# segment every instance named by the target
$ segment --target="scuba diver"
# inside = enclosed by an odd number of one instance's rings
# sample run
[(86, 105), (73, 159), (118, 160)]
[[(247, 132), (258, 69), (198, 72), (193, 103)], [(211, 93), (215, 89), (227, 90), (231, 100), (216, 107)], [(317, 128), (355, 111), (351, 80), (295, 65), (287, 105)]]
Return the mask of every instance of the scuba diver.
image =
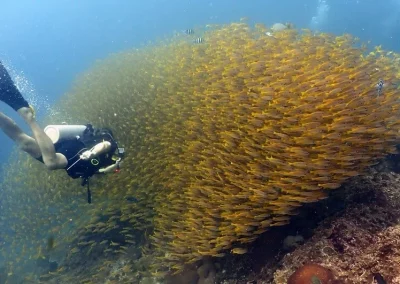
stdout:
[(119, 171), (124, 152), (124, 148), (119, 148), (110, 129), (104, 128), (95, 129), (91, 124), (83, 125), (49, 125), (43, 130), (38, 124), (35, 119), (35, 114), (33, 109), (23, 97), (15, 85), (6, 69), (0, 62), (0, 100), (4, 102), (14, 109), (24, 120), (28, 124), (33, 134), (33, 138), (26, 134), (11, 118), (0, 112), (0, 127), (4, 133), (18, 145), (20, 149), (26, 152), (31, 156), (44, 164), (50, 170), (65, 169), (70, 177), (75, 178), (82, 178), (82, 186), (87, 185), (88, 195), (88, 202), (91, 203), (91, 193), (89, 187), (89, 178), (95, 174), (104, 174), (112, 172)]

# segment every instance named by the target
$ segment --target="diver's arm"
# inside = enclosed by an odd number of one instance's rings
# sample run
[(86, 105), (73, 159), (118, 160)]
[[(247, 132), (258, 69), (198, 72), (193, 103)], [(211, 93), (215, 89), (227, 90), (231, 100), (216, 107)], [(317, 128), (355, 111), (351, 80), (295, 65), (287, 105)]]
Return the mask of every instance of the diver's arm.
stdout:
[(108, 141), (104, 141), (95, 145), (91, 150), (93, 157), (95, 157), (110, 150), (111, 146), (111, 143)]
[(111, 143), (108, 141), (104, 141), (97, 144), (90, 150), (83, 152), (80, 157), (83, 160), (87, 160), (91, 158), (96, 157), (101, 154), (106, 152), (110, 150), (111, 146)]
[(115, 163), (107, 167), (99, 169), (98, 173), (106, 173), (104, 174), (114, 172), (116, 170), (120, 168), (121, 163), (121, 159), (118, 159)]

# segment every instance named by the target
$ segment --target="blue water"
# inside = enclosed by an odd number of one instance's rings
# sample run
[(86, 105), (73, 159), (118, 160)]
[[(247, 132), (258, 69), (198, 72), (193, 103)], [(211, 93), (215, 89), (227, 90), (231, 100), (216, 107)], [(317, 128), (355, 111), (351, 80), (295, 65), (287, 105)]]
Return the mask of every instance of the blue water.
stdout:
[[(106, 57), (112, 53), (141, 46), (147, 42), (181, 30), (211, 23), (227, 23), (238, 20), (242, 17), (248, 17), (251, 24), (260, 22), (270, 25), (276, 22), (293, 22), (298, 28), (310, 28), (337, 34), (350, 33), (378, 45), (382, 44), (384, 48), (400, 52), (400, 0), (279, 0), (253, 0), (249, 1), (237, 0), (148, 0), (144, 1), (126, 0), (88, 0), (84, 1), (72, 0), (43, 0), (39, 1), (25, 0), (2, 0), (0, 6), (0, 59), (5, 61), (13, 76), (18, 77), (18, 84), (29, 101), (34, 99), (39, 116), (44, 116), (55, 102), (68, 90), (76, 77), (89, 68), (98, 59)], [(5, 162), (12, 148), (12, 142), (1, 132), (0, 164)], [(22, 122), (8, 106), (0, 103), (0, 110), (13, 118), (26, 129)]]

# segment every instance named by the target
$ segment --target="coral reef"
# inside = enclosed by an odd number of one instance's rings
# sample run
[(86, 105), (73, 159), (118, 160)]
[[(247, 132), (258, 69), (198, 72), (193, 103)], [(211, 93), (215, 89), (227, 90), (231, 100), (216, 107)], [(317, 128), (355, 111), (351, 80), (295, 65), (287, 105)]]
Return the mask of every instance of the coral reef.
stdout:
[[(304, 265), (314, 263), (330, 270), (335, 277), (335, 283), (399, 283), (400, 272), (398, 266), (400, 254), (400, 244), (399, 240), (400, 226), (400, 175), (390, 171), (396, 170), (399, 156), (393, 156), (369, 170), (367, 174), (352, 178), (338, 190), (331, 192), (330, 198), (301, 208), (298, 215), (293, 217), (290, 225), (279, 228), (275, 228), (264, 234), (256, 241), (250, 249), (250, 254), (234, 258), (227, 256), (219, 262), (217, 273), (217, 283), (234, 284), (252, 284), (265, 283), (286, 284), (290, 276)], [(294, 233), (304, 236), (306, 243), (288, 252), (284, 242), (285, 237)]]
[[(399, 55), (378, 49), (369, 54), (349, 35), (338, 36), (286, 29), (269, 36), (265, 27), (258, 25), (253, 29), (242, 22), (211, 28), (204, 33), (204, 44), (194, 44), (179, 36), (153, 46), (114, 55), (96, 65), (80, 78), (70, 93), (66, 94), (58, 106), (59, 114), (50, 118), (54, 124), (56, 120), (111, 128), (126, 151), (123, 170), (117, 175), (93, 179), (93, 205), (85, 204), (85, 192), (76, 182), (68, 180), (63, 173), (46, 173), (40, 165), (22, 155), (7, 171), (1, 199), (3, 219), (11, 229), (6, 238), (10, 246), (2, 251), (13, 273), (18, 273), (30, 258), (41, 258), (49, 233), (54, 235), (55, 245), (51, 255), (67, 250), (67, 260), (62, 260), (55, 274), (62, 274), (71, 267), (76, 268), (75, 258), (95, 258), (102, 251), (113, 256), (129, 255), (130, 247), (140, 248), (140, 256), (132, 252), (132, 258), (143, 257), (153, 261), (150, 269), (154, 277), (181, 273), (186, 267), (195, 270), (199, 282), (214, 278), (214, 264), (202, 267), (210, 257), (219, 258), (232, 254), (240, 258), (262, 234), (271, 228), (288, 224), (291, 216), (296, 215), (300, 206), (327, 198), (329, 190), (335, 189), (350, 178), (361, 174), (389, 153), (395, 153), (399, 135), (400, 123), (397, 117), (400, 108), (399, 91), (394, 84), (387, 84), (379, 91), (376, 86), (379, 81), (394, 82), (399, 79)], [(102, 277), (102, 271), (92, 269), (75, 277), (89, 282)], [(347, 239), (335, 238), (346, 254)], [(359, 213), (374, 214), (374, 210), (360, 209)], [(336, 275), (341, 276), (340, 271), (332, 270)]]
[(355, 180), (347, 185), (346, 192), (356, 194), (362, 190), (368, 191), (368, 199), (364, 194), (357, 197), (363, 199), (363, 203), (348, 208), (336, 218), (325, 220), (316, 231), (314, 236), (303, 246), (284, 257), (282, 264), (284, 268), (275, 272), (275, 283), (286, 283), (287, 276), (293, 273), (293, 269), (311, 261), (329, 268), (337, 275), (346, 281), (345, 283), (370, 283), (376, 275), (380, 275), (388, 283), (400, 283), (400, 226), (400, 176), (392, 173), (377, 173), (373, 175), (369, 175)]
[(212, 258), (205, 258), (196, 266), (187, 266), (184, 272), (166, 277), (165, 283), (170, 284), (187, 284), (191, 283), (196, 284), (214, 284), (216, 276), (216, 268)]

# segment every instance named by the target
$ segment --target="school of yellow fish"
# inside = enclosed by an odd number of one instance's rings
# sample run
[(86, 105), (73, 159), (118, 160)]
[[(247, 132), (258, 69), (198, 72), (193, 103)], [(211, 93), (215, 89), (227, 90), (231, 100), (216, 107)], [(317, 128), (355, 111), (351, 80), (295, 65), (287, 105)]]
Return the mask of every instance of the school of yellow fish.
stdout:
[[(154, 262), (150, 269), (156, 276), (180, 272), (186, 264), (194, 263), (206, 256), (221, 257), (228, 253), (247, 253), (246, 246), (271, 227), (287, 224), (295, 209), (305, 203), (318, 201), (326, 197), (326, 191), (337, 188), (349, 178), (358, 175), (389, 153), (395, 153), (399, 137), (400, 90), (396, 84), (400, 78), (400, 56), (385, 52), (379, 47), (370, 53), (350, 35), (336, 36), (304, 30), (290, 29), (271, 34), (261, 23), (252, 28), (244, 23), (233, 23), (228, 25), (211, 27), (203, 34), (204, 43), (196, 44), (178, 36), (153, 45), (113, 55), (97, 64), (79, 78), (71, 92), (66, 94), (56, 107), (57, 115), (47, 119), (49, 123), (91, 124), (111, 128), (121, 146), (125, 147), (126, 155), (120, 173), (92, 179), (93, 204), (86, 204), (86, 190), (76, 181), (70, 180), (64, 172), (46, 172), (42, 165), (22, 154), (15, 154), (6, 172), (1, 221), (12, 223), (12, 232), (4, 237), (10, 248), (2, 250), (2, 255), (7, 258), (9, 273), (17, 273), (24, 263), (41, 255), (49, 231), (54, 237), (54, 251), (71, 243), (77, 244), (68, 248), (69, 254), (80, 253), (86, 247), (102, 246), (117, 253), (126, 253), (126, 247), (134, 244), (134, 233), (142, 232), (150, 244), (143, 248), (143, 254), (153, 254)], [(78, 242), (79, 237), (89, 233), (102, 235), (112, 230), (126, 237), (120, 244), (108, 239)], [(376, 86), (380, 79), (385, 83), (378, 93)]]

